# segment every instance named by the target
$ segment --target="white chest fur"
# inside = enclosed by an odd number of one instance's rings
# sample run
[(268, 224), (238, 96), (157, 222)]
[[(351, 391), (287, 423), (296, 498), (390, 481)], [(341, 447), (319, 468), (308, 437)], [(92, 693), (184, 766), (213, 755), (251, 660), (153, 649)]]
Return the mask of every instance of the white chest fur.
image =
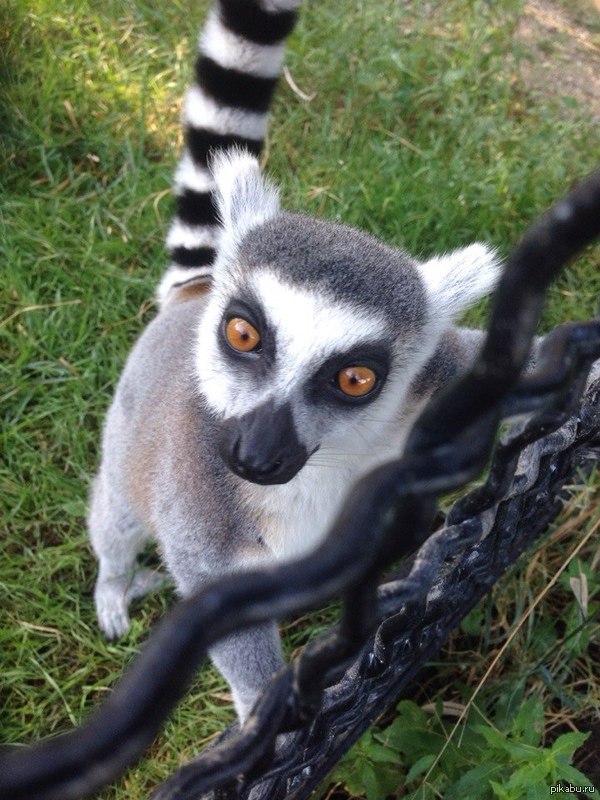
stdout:
[(302, 556), (313, 549), (321, 542), (328, 530), (353, 482), (354, 477), (351, 470), (308, 463), (288, 484), (264, 487), (252, 485), (247, 487), (248, 498), (257, 512), (263, 540), (277, 560), (289, 560)]
[(270, 486), (262, 486), (244, 483), (243, 492), (247, 503), (257, 515), (264, 542), (277, 560), (284, 561), (295, 559), (308, 553), (321, 543), (357, 480), (376, 466), (399, 455), (406, 436), (406, 431), (395, 430), (395, 441), (389, 441), (389, 447), (374, 448), (378, 455), (340, 458), (320, 451), (313, 455), (302, 469), (288, 484)]

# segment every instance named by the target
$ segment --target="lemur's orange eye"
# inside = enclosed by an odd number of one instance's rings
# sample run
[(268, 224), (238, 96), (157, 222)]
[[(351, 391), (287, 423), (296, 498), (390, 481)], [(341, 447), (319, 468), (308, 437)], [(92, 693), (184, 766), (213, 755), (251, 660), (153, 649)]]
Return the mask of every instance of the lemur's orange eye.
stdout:
[(234, 317), (226, 323), (225, 333), (228, 343), (236, 350), (240, 352), (251, 352), (259, 347), (261, 340), (260, 334), (253, 325), (242, 317)]
[(377, 381), (376, 373), (370, 368), (363, 366), (351, 366), (340, 370), (337, 376), (337, 382), (339, 387), (344, 394), (353, 397), (360, 397), (364, 396), (373, 390)]

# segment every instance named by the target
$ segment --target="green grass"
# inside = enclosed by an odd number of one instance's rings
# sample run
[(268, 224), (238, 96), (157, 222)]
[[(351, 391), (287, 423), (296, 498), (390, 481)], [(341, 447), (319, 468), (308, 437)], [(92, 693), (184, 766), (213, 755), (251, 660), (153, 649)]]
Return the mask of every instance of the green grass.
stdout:
[[(167, 190), (180, 148), (179, 108), (191, 70), (196, 33), (205, 3), (192, 13), (182, 2), (157, 5), (147, 0), (94, 4), (72, 0), (8, 0), (0, 10), (0, 258), (1, 289), (0, 346), (2, 432), (0, 470), (0, 641), (2, 742), (27, 742), (69, 728), (102, 700), (173, 598), (166, 593), (138, 605), (131, 634), (122, 642), (107, 645), (96, 628), (91, 595), (95, 568), (85, 533), (86, 494), (97, 463), (101, 421), (130, 345), (152, 314), (152, 292), (166, 262), (162, 243), (173, 206)], [(314, 99), (304, 102), (283, 82), (277, 99), (268, 150), (268, 170), (282, 185), (285, 206), (360, 226), (421, 256), (486, 238), (506, 254), (527, 223), (600, 161), (599, 133), (585, 111), (532, 94), (518, 77), (519, 44), (513, 36), (521, 6), (516, 1), (428, 4), (429, 13), (418, 15), (418, 4), (345, 0), (342, 5), (308, 3), (290, 46), (288, 65), (297, 84)], [(558, 724), (579, 719), (600, 703), (594, 660), (598, 658), (598, 612), (589, 610), (576, 646), (560, 646), (579, 609), (569, 583), (562, 582), (526, 622), (479, 695), (478, 705), (486, 714), (511, 693), (542, 698), (548, 741)], [(598, 481), (577, 495), (569, 511), (527, 567), (525, 562), (462, 627), (422, 684), (417, 699), (467, 702), (492, 656), (542, 588), (595, 519)], [(116, 786), (101, 793), (103, 800), (140, 799), (233, 719), (225, 684), (214, 671), (205, 668), (144, 761)], [(594, 314), (600, 292), (597, 247), (570, 267), (552, 289), (542, 328)], [(333, 615), (326, 611), (289, 628), (290, 650), (320, 630)], [(581, 551), (578, 563), (593, 585), (594, 545)], [(468, 319), (480, 323), (485, 313), (479, 308)]]

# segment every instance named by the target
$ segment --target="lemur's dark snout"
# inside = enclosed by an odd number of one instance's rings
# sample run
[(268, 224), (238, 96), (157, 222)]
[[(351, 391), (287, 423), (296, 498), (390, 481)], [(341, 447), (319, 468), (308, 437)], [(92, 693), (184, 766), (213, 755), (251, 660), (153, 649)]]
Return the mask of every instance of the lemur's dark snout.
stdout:
[(245, 480), (264, 485), (286, 483), (294, 477), (307, 461), (309, 454), (298, 438), (290, 405), (277, 406), (270, 400), (242, 417), (233, 417), (227, 420), (223, 427), (220, 442), (220, 452), (225, 462), (234, 473)]

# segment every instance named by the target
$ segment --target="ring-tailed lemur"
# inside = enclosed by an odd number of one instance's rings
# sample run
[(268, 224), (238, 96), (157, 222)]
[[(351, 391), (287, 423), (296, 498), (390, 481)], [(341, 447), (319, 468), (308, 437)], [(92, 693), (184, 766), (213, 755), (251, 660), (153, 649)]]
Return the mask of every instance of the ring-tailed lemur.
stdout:
[[(178, 212), (167, 239), (172, 262), (159, 286), (160, 311), (134, 347), (118, 385), (104, 430), (102, 463), (93, 490), (88, 528), (100, 565), (95, 597), (100, 626), (108, 637), (121, 636), (129, 626), (128, 603), (157, 584), (157, 576), (136, 569), (136, 555), (150, 538), (156, 539), (180, 595), (187, 596), (220, 575), (303, 554), (320, 542), (355, 479), (378, 464), (399, 455), (410, 424), (428, 397), (470, 362), (480, 339), (477, 333), (452, 327), (453, 318), (492, 289), (500, 270), (493, 252), (481, 243), (423, 263), (356, 230), (279, 210), (277, 191), (261, 176), (256, 158), (266, 131), (266, 114), (283, 58), (283, 41), (293, 26), (298, 0), (221, 0), (212, 8), (201, 39), (194, 84), (185, 104), (186, 148), (175, 177)], [(237, 714), (244, 719), (262, 687), (283, 661), (276, 625), (266, 624), (238, 634), (211, 648), (211, 658), (231, 685)]]

